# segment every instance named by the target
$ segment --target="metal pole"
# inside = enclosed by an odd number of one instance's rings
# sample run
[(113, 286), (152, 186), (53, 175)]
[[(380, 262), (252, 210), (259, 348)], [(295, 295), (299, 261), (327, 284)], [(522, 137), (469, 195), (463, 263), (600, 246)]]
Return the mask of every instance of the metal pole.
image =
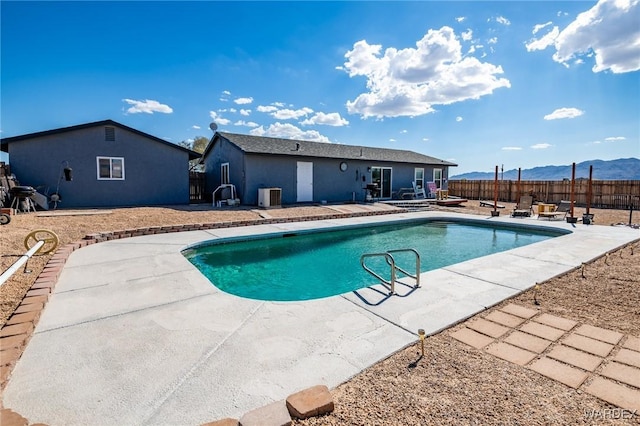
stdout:
[(24, 254), (8, 269), (0, 276), (0, 287), (24, 264), (45, 244), (45, 241), (38, 241), (29, 251)]
[(572, 219), (574, 216), (574, 204), (575, 184), (575, 178), (576, 164), (575, 161), (572, 165), (572, 177), (571, 182), (570, 203), (570, 215)]
[(521, 168), (518, 168), (518, 175), (516, 197), (515, 196), (516, 202), (518, 202), (520, 195), (521, 176)]
[(494, 189), (494, 213), (497, 209), (498, 191), (498, 167), (496, 164), (495, 170)]
[(594, 166), (590, 165), (589, 170), (589, 176), (587, 192), (587, 198), (586, 203), (587, 201), (586, 208), (586, 214), (588, 215), (590, 212), (592, 193), (592, 183), (593, 167)]

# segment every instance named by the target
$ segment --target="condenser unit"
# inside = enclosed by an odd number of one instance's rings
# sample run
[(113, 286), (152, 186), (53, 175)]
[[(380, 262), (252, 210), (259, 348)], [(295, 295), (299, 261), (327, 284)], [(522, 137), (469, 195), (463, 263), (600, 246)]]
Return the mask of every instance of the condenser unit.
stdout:
[(264, 208), (270, 208), (281, 207), (281, 188), (258, 188), (258, 206)]

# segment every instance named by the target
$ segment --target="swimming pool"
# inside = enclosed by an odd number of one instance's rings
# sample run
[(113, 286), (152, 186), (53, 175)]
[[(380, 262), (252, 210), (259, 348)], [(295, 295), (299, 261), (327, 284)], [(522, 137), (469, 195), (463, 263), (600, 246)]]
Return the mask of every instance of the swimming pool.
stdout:
[[(239, 296), (253, 299), (275, 301), (294, 301), (316, 299), (353, 291), (377, 283), (376, 279), (364, 271), (360, 264), (360, 258), (362, 254), (406, 248), (414, 248), (421, 255), (421, 272), (437, 269), (452, 264), (534, 243), (559, 235), (555, 232), (537, 229), (482, 226), (466, 222), (430, 221), (410, 222), (316, 232), (291, 234), (285, 233), (247, 240), (207, 242), (183, 251), (183, 255), (207, 277), (211, 283), (221, 290)], [(410, 254), (393, 254), (400, 266), (408, 271), (415, 267), (415, 257)], [(389, 277), (389, 267), (381, 257), (366, 262), (384, 277)]]

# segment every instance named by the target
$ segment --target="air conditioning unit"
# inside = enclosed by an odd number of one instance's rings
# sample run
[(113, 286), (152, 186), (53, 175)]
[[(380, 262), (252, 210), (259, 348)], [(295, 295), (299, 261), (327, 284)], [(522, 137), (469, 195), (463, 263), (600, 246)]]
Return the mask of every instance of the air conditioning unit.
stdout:
[(281, 188), (258, 188), (258, 206), (264, 208), (270, 208), (281, 207)]

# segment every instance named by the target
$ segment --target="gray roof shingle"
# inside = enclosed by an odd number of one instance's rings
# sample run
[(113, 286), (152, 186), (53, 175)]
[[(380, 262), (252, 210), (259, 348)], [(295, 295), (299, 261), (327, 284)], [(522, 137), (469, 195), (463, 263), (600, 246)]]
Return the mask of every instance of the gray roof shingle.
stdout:
[(299, 156), (374, 161), (380, 161), (404, 163), (416, 163), (449, 166), (457, 166), (457, 164), (411, 151), (338, 144), (256, 136), (219, 132), (217, 136), (222, 137), (239, 148), (246, 153), (281, 155), (292, 155)]

